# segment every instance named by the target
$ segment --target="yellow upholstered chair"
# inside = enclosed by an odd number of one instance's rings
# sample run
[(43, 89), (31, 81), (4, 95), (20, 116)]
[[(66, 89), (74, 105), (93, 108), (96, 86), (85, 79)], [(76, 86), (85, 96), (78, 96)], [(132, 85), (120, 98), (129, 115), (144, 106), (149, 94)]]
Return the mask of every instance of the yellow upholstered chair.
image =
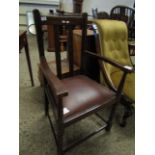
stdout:
[[(93, 21), (97, 26), (97, 27), (99, 34), (99, 39), (100, 47), (99, 51), (101, 56), (104, 56), (124, 66), (131, 67), (133, 67), (129, 54), (128, 49), (128, 32), (127, 27), (125, 23), (121, 21), (111, 20), (95, 20)], [(107, 64), (101, 62), (100, 65), (102, 69), (102, 74), (104, 77), (104, 82), (112, 88), (112, 89), (117, 90), (119, 83), (123, 73), (120, 69), (113, 66), (107, 63)], [(135, 100), (135, 75), (136, 74), (132, 73), (127, 75), (123, 91), (123, 98), (129, 103), (133, 103)], [(124, 120), (127, 116), (127, 114), (126, 113), (123, 119), (124, 124), (127, 122)], [(130, 105), (132, 104), (127, 104)]]

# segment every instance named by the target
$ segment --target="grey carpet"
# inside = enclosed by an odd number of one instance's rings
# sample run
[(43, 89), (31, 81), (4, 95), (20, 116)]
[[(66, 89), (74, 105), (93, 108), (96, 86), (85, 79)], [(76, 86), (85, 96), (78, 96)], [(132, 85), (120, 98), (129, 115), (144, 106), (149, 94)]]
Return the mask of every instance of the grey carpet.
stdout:
[[(19, 89), (20, 93), (19, 104), (20, 110), (20, 155), (56, 155), (56, 146), (53, 135), (51, 131), (48, 119), (44, 116), (43, 95), (42, 89), (40, 86), (37, 75), (39, 59), (36, 46), (36, 41), (34, 36), (29, 36), (28, 38), (33, 71), (35, 84), (35, 87), (31, 87), (30, 79), (27, 66), (24, 50), (22, 52), (19, 56), (20, 82), (19, 80), (20, 87)], [(66, 155), (127, 155), (134, 155), (135, 147), (135, 136), (134, 115), (128, 119), (128, 124), (125, 128), (121, 128), (118, 124), (122, 111), (122, 106), (118, 107), (111, 132), (108, 133), (104, 131), (98, 134), (66, 153)], [(77, 123), (66, 130), (66, 134), (65, 141), (71, 141), (82, 136), (90, 131), (90, 130), (100, 126), (101, 123), (99, 119), (93, 116), (89, 118)], [(54, 60), (54, 54), (46, 52), (49, 60)], [(105, 113), (106, 114), (108, 113), (108, 109)]]

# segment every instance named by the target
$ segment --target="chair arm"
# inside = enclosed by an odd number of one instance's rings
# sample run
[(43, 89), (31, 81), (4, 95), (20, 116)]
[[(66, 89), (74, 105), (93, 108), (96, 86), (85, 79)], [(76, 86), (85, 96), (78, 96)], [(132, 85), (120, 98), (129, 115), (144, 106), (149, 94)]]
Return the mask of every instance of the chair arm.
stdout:
[(40, 67), (43, 74), (52, 90), (55, 91), (55, 95), (60, 96), (64, 96), (68, 95), (68, 93), (63, 84), (61, 81), (61, 80), (58, 79), (50, 69), (47, 62), (45, 58), (41, 58), (41, 60)]
[(106, 57), (102, 56), (99, 55), (86, 50), (84, 52), (87, 54), (91, 55), (89, 56), (93, 56), (93, 57), (106, 62), (112, 64), (110, 65), (115, 65), (113, 66), (117, 67), (123, 71), (129, 73), (133, 73), (134, 72), (134, 68), (130, 66), (124, 66)]

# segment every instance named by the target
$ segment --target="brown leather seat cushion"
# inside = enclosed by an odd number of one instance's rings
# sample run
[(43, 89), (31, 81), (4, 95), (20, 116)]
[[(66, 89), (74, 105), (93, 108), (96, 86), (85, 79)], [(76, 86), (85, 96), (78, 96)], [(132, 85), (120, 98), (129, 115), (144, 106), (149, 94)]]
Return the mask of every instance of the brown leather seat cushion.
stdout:
[(112, 91), (85, 76), (80, 75), (78, 76), (77, 76), (69, 78), (62, 80), (66, 87), (69, 93), (69, 95), (63, 98), (64, 116), (64, 120), (65, 118), (67, 122), (68, 121), (80, 116), (91, 111), (92, 110), (97, 108), (107, 103), (111, 100), (112, 102), (115, 97), (115, 93)]

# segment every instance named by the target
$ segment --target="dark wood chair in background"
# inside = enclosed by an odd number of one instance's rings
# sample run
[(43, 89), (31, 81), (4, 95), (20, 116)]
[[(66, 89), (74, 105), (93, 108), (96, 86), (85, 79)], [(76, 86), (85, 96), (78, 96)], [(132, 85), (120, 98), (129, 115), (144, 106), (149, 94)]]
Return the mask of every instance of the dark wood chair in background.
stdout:
[(132, 8), (126, 6), (118, 5), (114, 7), (113, 7), (110, 12), (110, 17), (111, 19), (124, 21), (127, 25), (128, 26), (131, 20), (135, 13), (135, 10)]
[[(127, 73), (132, 71), (129, 69), (121, 66), (103, 57), (95, 56), (94, 57), (116, 66), (122, 69), (124, 73), (120, 81), (120, 84), (117, 92), (114, 92), (109, 89), (85, 76), (84, 71), (84, 57), (89, 56), (89, 55), (93, 56), (93, 54), (85, 50), (86, 30), (87, 18), (87, 14), (82, 14), (82, 16), (73, 16), (75, 17), (67, 16), (61, 16), (57, 17), (47, 16), (47, 21), (41, 21), (40, 14), (38, 10), (33, 10), (37, 34), (37, 39), (40, 61), (40, 67), (43, 75), (44, 81), (45, 107), (45, 114), (48, 116), (50, 123), (56, 142), (58, 150), (58, 155), (63, 155), (67, 151), (78, 144), (89, 138), (95, 134), (105, 129), (108, 131), (112, 128), (112, 121), (114, 116), (117, 103), (119, 103), (121, 94), (125, 79)], [(97, 112), (100, 110), (105, 109), (105, 107), (111, 105), (111, 110), (108, 119), (103, 126), (85, 137), (66, 147), (64, 147), (63, 141), (65, 128), (82, 119), (86, 118), (92, 114), (96, 114), (100, 119), (104, 120)], [(57, 77), (49, 67), (45, 57), (44, 48), (43, 36), (42, 25), (53, 25), (54, 31), (55, 47), (56, 61)], [(68, 65), (69, 69), (68, 73), (62, 74), (63, 67), (61, 64), (60, 44), (59, 37), (60, 33), (59, 31), (61, 26), (65, 26), (67, 32), (68, 38), (68, 44), (67, 48), (68, 56)], [(73, 45), (73, 31), (76, 27), (80, 27), (82, 32), (81, 47), (81, 64), (79, 69), (75, 71), (73, 61), (74, 56)], [(56, 120), (56, 129), (51, 120), (49, 109), (49, 102), (52, 107), (55, 118)]]
[(129, 53), (132, 56), (136, 55), (135, 54), (135, 9), (125, 6), (119, 5), (117, 6), (116, 6), (111, 9), (110, 16), (111, 19), (124, 21), (127, 25), (128, 29), (128, 33)]

